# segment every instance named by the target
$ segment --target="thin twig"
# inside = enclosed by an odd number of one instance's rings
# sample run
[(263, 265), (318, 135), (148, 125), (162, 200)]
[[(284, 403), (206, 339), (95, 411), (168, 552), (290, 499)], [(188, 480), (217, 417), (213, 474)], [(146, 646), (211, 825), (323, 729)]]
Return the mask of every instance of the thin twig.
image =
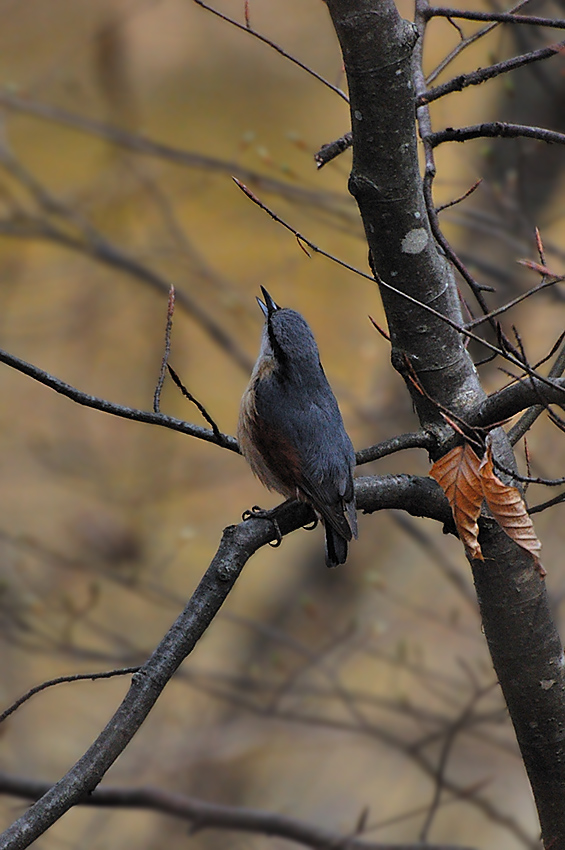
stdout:
[(494, 465), (498, 470), (511, 477), (523, 483), (534, 484), (538, 484), (546, 486), (562, 486), (565, 482), (565, 477), (557, 479), (553, 479), (538, 477), (522, 476), (514, 471), (510, 471), (494, 458), (493, 459)]
[(195, 405), (203, 417), (211, 427), (213, 432), (217, 439), (221, 439), (222, 435), (217, 425), (205, 408), (186, 388), (181, 381), (179, 377), (170, 365), (171, 364), (167, 364), (168, 370), (175, 384), (180, 390), (185, 398)]
[(174, 310), (175, 298), (175, 287), (171, 285), (169, 293), (167, 312), (167, 319), (165, 333), (165, 342), (163, 356), (159, 375), (154, 394), (153, 409), (156, 413), (160, 413), (160, 399), (166, 373), (171, 347), (171, 334)]
[[(454, 59), (458, 57), (466, 48), (494, 30), (501, 25), (497, 22), (494, 22), (473, 33), (461, 41), (438, 65), (428, 76), (426, 80), (427, 85), (430, 85)], [(508, 11), (513, 12), (527, 4), (528, 0), (521, 0), (517, 3)], [(447, 18), (453, 26), (455, 22), (450, 18)]]
[(488, 321), (512, 308), (526, 299), (539, 292), (547, 288), (565, 280), (565, 276), (557, 276), (549, 280), (544, 281), (536, 286), (523, 293), (504, 305), (483, 316), (481, 316), (465, 324), (466, 329), (473, 328), (478, 326), (484, 322)]
[(93, 680), (105, 679), (123, 675), (133, 674), (139, 672), (140, 666), (135, 666), (95, 673), (78, 674), (74, 674), (53, 678), (33, 687), (13, 703), (6, 709), (0, 713), (0, 723), (1, 723), (32, 697), (38, 693), (51, 687), (62, 683), (89, 680)]
[(468, 190), (454, 200), (448, 202), (443, 204), (436, 207), (436, 213), (439, 213), (444, 210), (454, 206), (460, 203), (464, 200), (468, 198), (471, 194), (475, 192), (478, 187), (482, 184), (484, 178), (479, 178)]
[(311, 241), (278, 215), (254, 194), (248, 187), (235, 177), (231, 177), (236, 184), (249, 199), (265, 212), (277, 223), (281, 225), (295, 236), (298, 242), (308, 246), (313, 252), (325, 257), (333, 262), (365, 279), (375, 282), (380, 286), (431, 314), (466, 337), (474, 340), (502, 357), (528, 374), (555, 390), (555, 385), (548, 379), (536, 374), (528, 365), (520, 361), (519, 357), (509, 352), (511, 348), (509, 342), (505, 340), (506, 348), (495, 345), (469, 331), (433, 308), (382, 280), (376, 273), (372, 276), (349, 264), (321, 248)]
[(544, 128), (513, 124), (502, 122), (486, 122), (481, 124), (458, 128), (448, 128), (428, 134), (424, 139), (433, 147), (446, 142), (463, 142), (478, 138), (507, 138), (524, 137), (531, 138), (548, 143), (565, 144), (565, 134), (548, 130)]
[(453, 8), (437, 7), (429, 7), (426, 13), (428, 19), (435, 17), (455, 18), (476, 21), (484, 21), (527, 25), (542, 26), (561, 29), (565, 29), (565, 20), (546, 18), (537, 16), (519, 15), (509, 12), (477, 12)]
[(432, 102), (454, 91), (461, 91), (467, 87), (481, 84), (502, 74), (507, 73), (531, 63), (544, 60), (554, 55), (562, 53), (565, 46), (565, 42), (560, 42), (492, 65), (470, 73), (460, 75), (419, 95), (417, 102), (417, 106)]
[[(533, 425), (536, 420), (543, 412), (546, 408), (546, 404), (537, 404), (528, 409), (514, 426), (509, 430), (508, 435), (511, 445), (515, 445), (527, 432)], [(565, 370), (565, 344), (564, 344), (549, 372), (547, 377), (554, 378), (559, 378)]]
[(274, 50), (288, 60), (316, 79), (336, 94), (349, 103), (349, 99), (343, 90), (331, 83), (321, 75), (319, 74), (310, 67), (293, 56), (267, 37), (250, 27), (247, 15), (245, 25), (240, 23), (214, 8), (210, 6), (202, 0), (193, 0), (194, 3), (237, 28), (251, 35)]
[(528, 514), (530, 515), (541, 512), (557, 504), (565, 502), (565, 491), (559, 495), (549, 500), (527, 509)]

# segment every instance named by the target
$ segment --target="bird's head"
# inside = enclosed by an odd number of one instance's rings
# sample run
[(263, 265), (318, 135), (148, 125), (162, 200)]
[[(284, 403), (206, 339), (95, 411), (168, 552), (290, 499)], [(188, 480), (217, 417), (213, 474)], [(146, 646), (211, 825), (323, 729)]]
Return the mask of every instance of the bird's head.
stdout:
[(265, 324), (262, 341), (262, 354), (270, 355), (281, 369), (289, 369), (296, 365), (302, 368), (306, 365), (319, 366), (319, 354), (316, 342), (309, 326), (301, 314), (289, 308), (282, 308), (277, 305), (267, 290), (261, 285), (264, 301), (257, 297), (258, 303), (265, 317)]

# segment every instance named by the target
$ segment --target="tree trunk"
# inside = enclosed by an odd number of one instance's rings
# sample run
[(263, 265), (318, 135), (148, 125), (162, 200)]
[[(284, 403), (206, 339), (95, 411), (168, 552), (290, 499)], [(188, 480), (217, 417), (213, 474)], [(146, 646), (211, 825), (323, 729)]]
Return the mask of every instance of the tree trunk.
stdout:
[[(401, 19), (392, 0), (326, 0), (342, 50), (349, 85), (353, 139), (353, 161), (349, 187), (359, 206), (375, 271), (381, 280), (381, 291), (391, 337), (393, 366), (403, 375), (414, 400), (421, 424), (438, 436), (434, 458), (443, 455), (457, 437), (444, 423), (438, 404), (468, 422), (486, 398), (460, 333), (440, 318), (387, 288), (385, 283), (461, 325), (458, 293), (451, 268), (434, 243), (426, 210), (418, 164), (413, 63), (417, 32), (412, 24)], [(480, 541), (485, 560), (471, 563), (485, 632), (493, 663), (510, 713), (538, 809), (546, 850), (565, 850), (565, 678), (562, 646), (550, 613), (545, 584), (535, 571), (531, 557), (513, 543), (492, 519), (482, 517)], [(508, 469), (514, 464), (511, 449), (504, 433), (498, 429), (495, 442), (497, 455)], [(423, 395), (414, 388), (416, 380), (424, 390)]]

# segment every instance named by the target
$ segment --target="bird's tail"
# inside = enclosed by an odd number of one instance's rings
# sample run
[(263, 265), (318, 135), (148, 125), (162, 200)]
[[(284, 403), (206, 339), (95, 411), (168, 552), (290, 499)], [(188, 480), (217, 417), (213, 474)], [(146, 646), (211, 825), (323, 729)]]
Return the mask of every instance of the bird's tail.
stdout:
[(348, 540), (342, 536), (328, 523), (325, 527), (325, 555), (327, 567), (332, 568), (345, 563), (348, 555)]

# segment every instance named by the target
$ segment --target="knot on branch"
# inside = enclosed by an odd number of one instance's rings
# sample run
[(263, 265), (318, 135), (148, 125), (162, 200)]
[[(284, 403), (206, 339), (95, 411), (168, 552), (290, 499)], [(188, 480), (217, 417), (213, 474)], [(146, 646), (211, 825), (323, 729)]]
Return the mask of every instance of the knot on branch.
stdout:
[(359, 205), (369, 200), (387, 200), (382, 187), (361, 174), (356, 173), (352, 171), (348, 181), (348, 191), (357, 201)]

